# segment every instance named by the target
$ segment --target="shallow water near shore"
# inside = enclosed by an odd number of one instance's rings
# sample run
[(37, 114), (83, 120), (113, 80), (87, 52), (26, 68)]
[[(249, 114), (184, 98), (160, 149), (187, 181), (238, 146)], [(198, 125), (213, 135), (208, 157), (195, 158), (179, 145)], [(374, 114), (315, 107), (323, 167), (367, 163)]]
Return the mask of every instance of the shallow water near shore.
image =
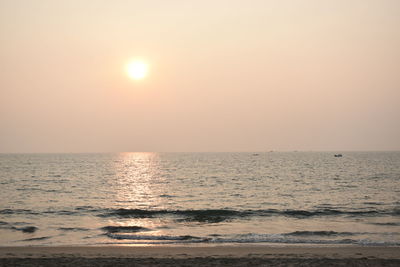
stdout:
[(279, 244), (400, 246), (400, 152), (345, 152), (342, 157), (334, 157), (335, 152), (268, 152), (264, 153), (133, 153), (87, 154), (0, 154), (0, 246), (61, 245), (162, 245)]

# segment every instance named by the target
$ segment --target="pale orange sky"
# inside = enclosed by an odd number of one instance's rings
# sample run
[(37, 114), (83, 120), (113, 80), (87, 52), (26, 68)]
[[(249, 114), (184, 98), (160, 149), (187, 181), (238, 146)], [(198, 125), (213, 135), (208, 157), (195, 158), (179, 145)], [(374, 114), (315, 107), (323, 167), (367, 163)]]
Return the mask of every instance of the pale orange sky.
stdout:
[[(319, 0), (291, 1), (243, 0), (161, 1), (40, 0), (0, 0), (0, 152), (98, 152), (131, 151), (250, 151), (289, 150), (400, 150), (400, 0)], [(150, 65), (150, 73), (146, 79), (139, 81), (130, 80), (123, 68), (132, 58), (141, 58)]]

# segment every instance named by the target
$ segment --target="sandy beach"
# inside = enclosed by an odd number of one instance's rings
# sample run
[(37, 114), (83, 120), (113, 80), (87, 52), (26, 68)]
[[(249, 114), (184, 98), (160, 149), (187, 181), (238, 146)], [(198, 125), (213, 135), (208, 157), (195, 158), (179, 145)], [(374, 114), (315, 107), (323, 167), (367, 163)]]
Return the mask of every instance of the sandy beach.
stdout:
[(289, 246), (284, 247), (250, 246), (239, 247), (235, 246), (200, 247), (132, 247), (121, 246), (117, 247), (0, 247), (0, 266), (7, 266), (113, 266), (378, 266), (400, 266), (400, 247), (356, 247), (352, 246), (344, 247), (311, 247)]

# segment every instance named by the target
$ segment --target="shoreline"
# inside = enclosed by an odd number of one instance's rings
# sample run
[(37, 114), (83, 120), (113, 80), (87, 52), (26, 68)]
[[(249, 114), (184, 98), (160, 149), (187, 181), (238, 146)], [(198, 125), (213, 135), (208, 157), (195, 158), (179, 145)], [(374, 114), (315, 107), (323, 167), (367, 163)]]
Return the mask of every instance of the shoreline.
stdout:
[(400, 259), (400, 247), (380, 247), (344, 246), (273, 246), (247, 245), (245, 246), (30, 246), (0, 247), (0, 258), (20, 258), (24, 257), (29, 258), (56, 257), (82, 257), (86, 258), (99, 257), (115, 257), (136, 258), (153, 257), (160, 258), (171, 257), (175, 258), (204, 257), (229, 257), (233, 258), (244, 257), (261, 257), (265, 258), (276, 257), (307, 257), (316, 258), (320, 257), (327, 258), (369, 258), (392, 259)]
[(0, 247), (0, 266), (119, 266), (249, 266), (358, 266), (400, 266), (400, 247), (360, 247), (356, 246), (324, 247), (312, 247), (290, 246), (281, 247), (263, 246), (237, 246), (191, 247), (164, 246), (160, 247), (130, 246), (94, 247), (86, 246), (56, 247)]

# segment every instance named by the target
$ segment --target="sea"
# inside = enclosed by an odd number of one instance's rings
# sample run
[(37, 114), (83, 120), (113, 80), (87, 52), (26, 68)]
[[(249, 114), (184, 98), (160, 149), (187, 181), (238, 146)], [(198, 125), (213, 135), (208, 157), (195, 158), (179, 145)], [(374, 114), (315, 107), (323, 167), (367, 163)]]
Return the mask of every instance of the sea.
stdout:
[(259, 153), (133, 153), (71, 154), (0, 154), (0, 246), (88, 246), (139, 245), (143, 246), (174, 245), (184, 246), (249, 245), (319, 245), (400, 246), (400, 152), (341, 152), (343, 157), (335, 156), (338, 152), (271, 152)]

